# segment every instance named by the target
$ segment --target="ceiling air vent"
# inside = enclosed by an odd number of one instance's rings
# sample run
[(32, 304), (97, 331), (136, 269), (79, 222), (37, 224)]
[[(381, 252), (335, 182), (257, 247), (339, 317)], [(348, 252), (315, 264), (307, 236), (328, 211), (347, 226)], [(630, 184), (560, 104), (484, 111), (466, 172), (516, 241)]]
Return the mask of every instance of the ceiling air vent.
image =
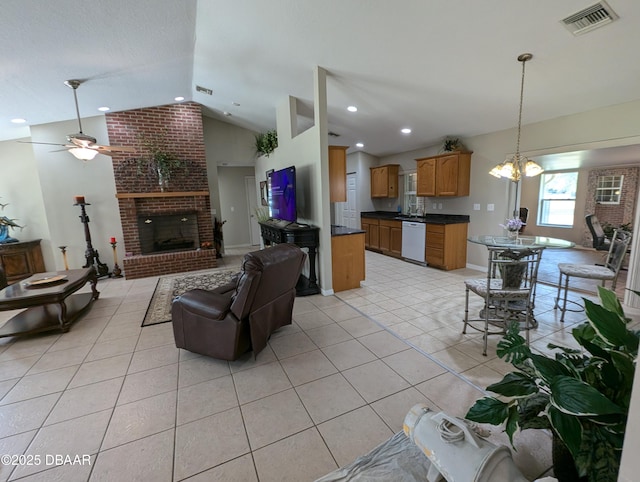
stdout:
[(208, 95), (212, 95), (212, 90), (198, 85), (196, 85), (196, 91), (204, 93)]
[(580, 35), (588, 32), (596, 28), (606, 25), (619, 18), (617, 15), (606, 2), (601, 1), (576, 13), (562, 20), (565, 27), (574, 35)]
[(328, 134), (330, 137), (340, 137), (340, 134), (338, 134), (332, 131), (329, 131)]

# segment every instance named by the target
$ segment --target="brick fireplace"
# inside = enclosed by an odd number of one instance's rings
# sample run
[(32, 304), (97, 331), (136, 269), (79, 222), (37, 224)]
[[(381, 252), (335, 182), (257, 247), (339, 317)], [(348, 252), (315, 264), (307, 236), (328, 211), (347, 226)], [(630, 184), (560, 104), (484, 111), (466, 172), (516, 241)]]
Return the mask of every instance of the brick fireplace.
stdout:
[[(217, 267), (215, 249), (200, 249), (203, 243), (213, 245), (213, 226), (208, 188), (207, 169), (203, 135), (201, 107), (195, 103), (185, 103), (106, 114), (109, 144), (135, 147), (139, 152), (133, 155), (113, 156), (114, 172), (124, 239), (123, 269), (126, 277), (130, 279)], [(197, 238), (199, 246), (149, 254), (143, 253), (138, 224), (139, 217), (184, 215), (190, 213), (197, 218)], [(172, 174), (168, 188), (162, 191), (154, 175), (139, 170), (137, 160), (146, 155), (142, 140), (160, 133), (168, 151), (187, 163), (187, 167)]]

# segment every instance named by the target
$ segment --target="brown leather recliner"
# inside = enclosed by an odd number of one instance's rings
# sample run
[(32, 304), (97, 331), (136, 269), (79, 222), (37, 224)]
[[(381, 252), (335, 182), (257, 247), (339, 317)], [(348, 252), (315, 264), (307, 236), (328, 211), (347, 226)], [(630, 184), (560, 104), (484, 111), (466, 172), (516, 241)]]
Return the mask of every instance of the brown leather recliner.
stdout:
[(255, 356), (264, 348), (271, 333), (279, 328), (292, 322), (292, 311), (296, 292), (295, 287), (301, 272), (306, 255), (300, 248), (292, 244), (280, 244), (266, 249), (245, 254), (241, 272), (236, 275), (234, 282), (211, 291), (196, 289), (188, 291), (174, 300), (172, 306), (172, 321), (176, 347), (224, 360), (235, 360), (252, 348)]

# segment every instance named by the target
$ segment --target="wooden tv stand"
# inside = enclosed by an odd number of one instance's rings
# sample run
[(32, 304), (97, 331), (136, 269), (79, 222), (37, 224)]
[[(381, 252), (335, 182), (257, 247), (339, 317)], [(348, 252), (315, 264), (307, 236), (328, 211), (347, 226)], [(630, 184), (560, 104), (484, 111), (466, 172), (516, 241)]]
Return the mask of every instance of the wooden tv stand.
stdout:
[(275, 220), (269, 220), (267, 221), (259, 222), (262, 237), (266, 245), (285, 243), (289, 243), (294, 244), (302, 248), (308, 248), (309, 264), (309, 278), (301, 274), (296, 289), (296, 296), (306, 296), (320, 293), (320, 289), (317, 283), (315, 262), (316, 254), (316, 250), (319, 244), (319, 228), (314, 226), (291, 223)]

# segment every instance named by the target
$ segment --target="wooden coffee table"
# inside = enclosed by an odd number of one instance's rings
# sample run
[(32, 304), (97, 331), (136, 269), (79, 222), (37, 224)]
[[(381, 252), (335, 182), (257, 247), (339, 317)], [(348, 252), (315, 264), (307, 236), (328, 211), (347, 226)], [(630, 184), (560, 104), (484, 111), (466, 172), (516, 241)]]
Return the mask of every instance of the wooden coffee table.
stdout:
[[(74, 321), (89, 308), (92, 302), (100, 296), (96, 288), (97, 282), (97, 276), (94, 267), (81, 269), (42, 273), (36, 274), (18, 283), (13, 284), (0, 291), (0, 311), (26, 309), (8, 320), (0, 329), (0, 337), (12, 336), (22, 334), (30, 334), (52, 330), (60, 330), (65, 333)], [(74, 294), (83, 287), (87, 282), (91, 283), (91, 293)]]

